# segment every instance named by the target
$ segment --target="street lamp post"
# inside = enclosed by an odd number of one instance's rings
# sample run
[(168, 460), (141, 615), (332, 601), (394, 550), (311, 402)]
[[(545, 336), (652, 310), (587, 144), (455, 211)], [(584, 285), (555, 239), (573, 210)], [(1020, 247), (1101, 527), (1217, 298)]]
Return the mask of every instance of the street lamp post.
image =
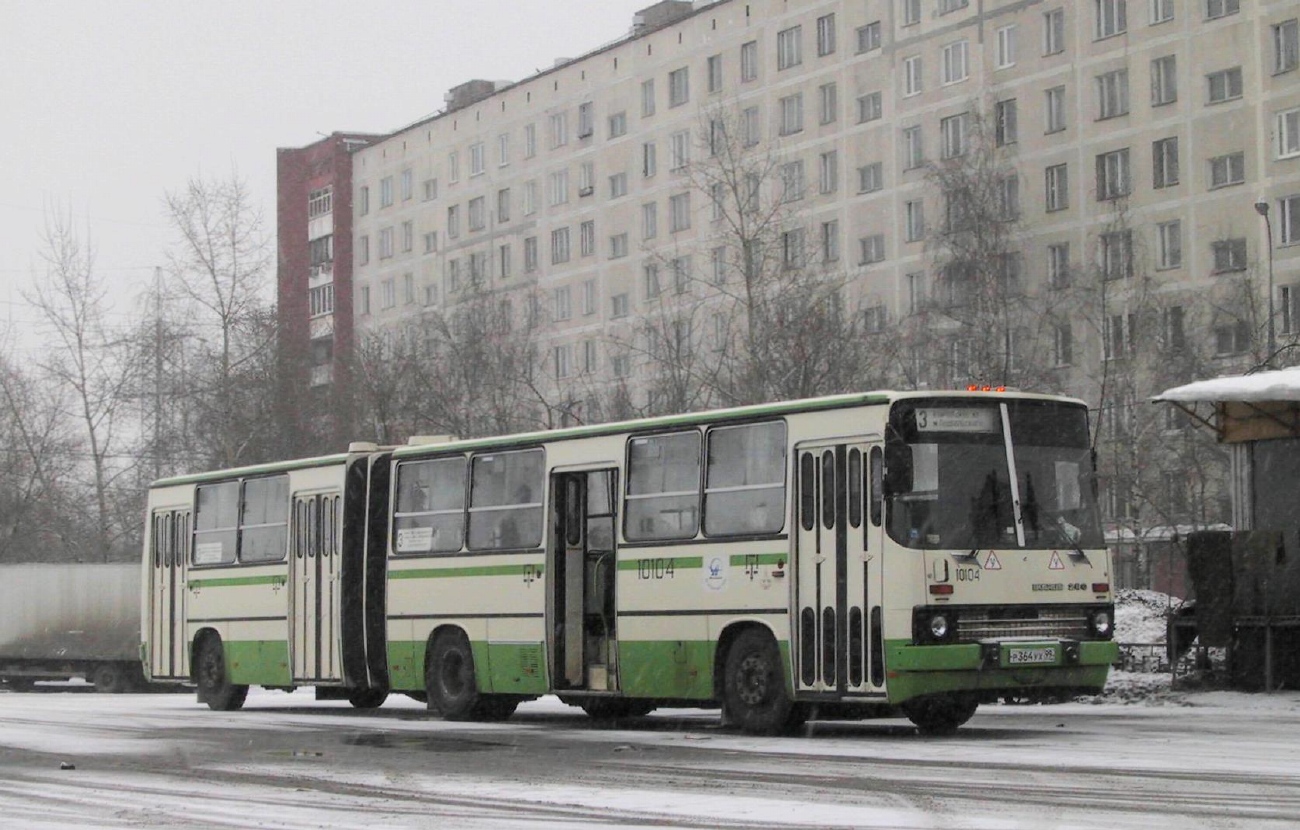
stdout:
[(1264, 218), (1266, 229), (1266, 235), (1268, 270), (1268, 313), (1267, 336), (1267, 354), (1264, 368), (1271, 368), (1276, 350), (1274, 295), (1273, 248), (1273, 238), (1271, 222), (1269, 215), (1269, 203), (1265, 201), (1259, 201), (1254, 204), (1255, 211)]

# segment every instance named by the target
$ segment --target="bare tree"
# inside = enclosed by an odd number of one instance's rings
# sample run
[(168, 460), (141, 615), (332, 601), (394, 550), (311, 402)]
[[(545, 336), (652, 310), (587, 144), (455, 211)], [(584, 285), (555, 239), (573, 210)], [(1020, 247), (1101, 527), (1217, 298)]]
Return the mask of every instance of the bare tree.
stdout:
[[(206, 427), (207, 453), (214, 466), (233, 466), (255, 460), (254, 447), (272, 448), (272, 425), (247, 418), (245, 408), (252, 393), (271, 401), (276, 394), (274, 362), (274, 328), (266, 325), (270, 248), (260, 211), (254, 205), (243, 181), (234, 176), (227, 180), (192, 179), (183, 191), (167, 194), (165, 202), (168, 217), (179, 238), (168, 258), (168, 271), (196, 337), (199, 365), (195, 367), (194, 402)], [(255, 391), (245, 384), (255, 380), (269, 385)]]
[(124, 420), (134, 366), (125, 356), (126, 342), (107, 325), (107, 289), (95, 270), (94, 245), (78, 236), (68, 215), (53, 213), (47, 217), (42, 241), (45, 272), (25, 297), (39, 312), (52, 341), (39, 360), (42, 370), (69, 393), (73, 417), (80, 425), (92, 479), (91, 498), (95, 506), (96, 523), (91, 542), (97, 556), (110, 559), (123, 529), (114, 525), (110, 509), (110, 490), (129, 467)]

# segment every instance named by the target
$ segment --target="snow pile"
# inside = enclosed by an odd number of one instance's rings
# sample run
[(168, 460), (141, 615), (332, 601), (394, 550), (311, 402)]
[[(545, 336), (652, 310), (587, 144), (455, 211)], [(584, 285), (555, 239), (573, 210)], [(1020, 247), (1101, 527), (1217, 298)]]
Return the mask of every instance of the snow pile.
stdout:
[(1181, 604), (1181, 600), (1157, 591), (1140, 589), (1120, 589), (1115, 592), (1115, 639), (1122, 644), (1164, 644), (1166, 640), (1168, 617)]

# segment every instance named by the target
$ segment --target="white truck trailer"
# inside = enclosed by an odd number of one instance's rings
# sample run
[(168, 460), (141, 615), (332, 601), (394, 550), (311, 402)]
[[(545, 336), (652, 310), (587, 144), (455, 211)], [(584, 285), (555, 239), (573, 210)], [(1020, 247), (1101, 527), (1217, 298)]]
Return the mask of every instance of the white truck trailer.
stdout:
[(140, 658), (140, 567), (138, 563), (87, 564), (81, 563), (43, 563), (0, 565), (0, 682), (14, 691), (30, 690), (37, 681), (87, 679), (101, 692), (122, 692), (144, 688), (144, 679)]

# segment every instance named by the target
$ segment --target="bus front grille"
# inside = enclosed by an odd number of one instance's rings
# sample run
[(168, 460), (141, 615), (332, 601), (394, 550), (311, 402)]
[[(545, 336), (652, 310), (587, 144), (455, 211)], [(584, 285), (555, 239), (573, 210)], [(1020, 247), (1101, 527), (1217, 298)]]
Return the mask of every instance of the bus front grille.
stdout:
[(987, 639), (1040, 637), (1047, 639), (1089, 639), (1088, 622), (1084, 609), (1080, 607), (1058, 608), (1014, 608), (963, 609), (958, 617), (957, 636), (958, 642), (969, 643)]

